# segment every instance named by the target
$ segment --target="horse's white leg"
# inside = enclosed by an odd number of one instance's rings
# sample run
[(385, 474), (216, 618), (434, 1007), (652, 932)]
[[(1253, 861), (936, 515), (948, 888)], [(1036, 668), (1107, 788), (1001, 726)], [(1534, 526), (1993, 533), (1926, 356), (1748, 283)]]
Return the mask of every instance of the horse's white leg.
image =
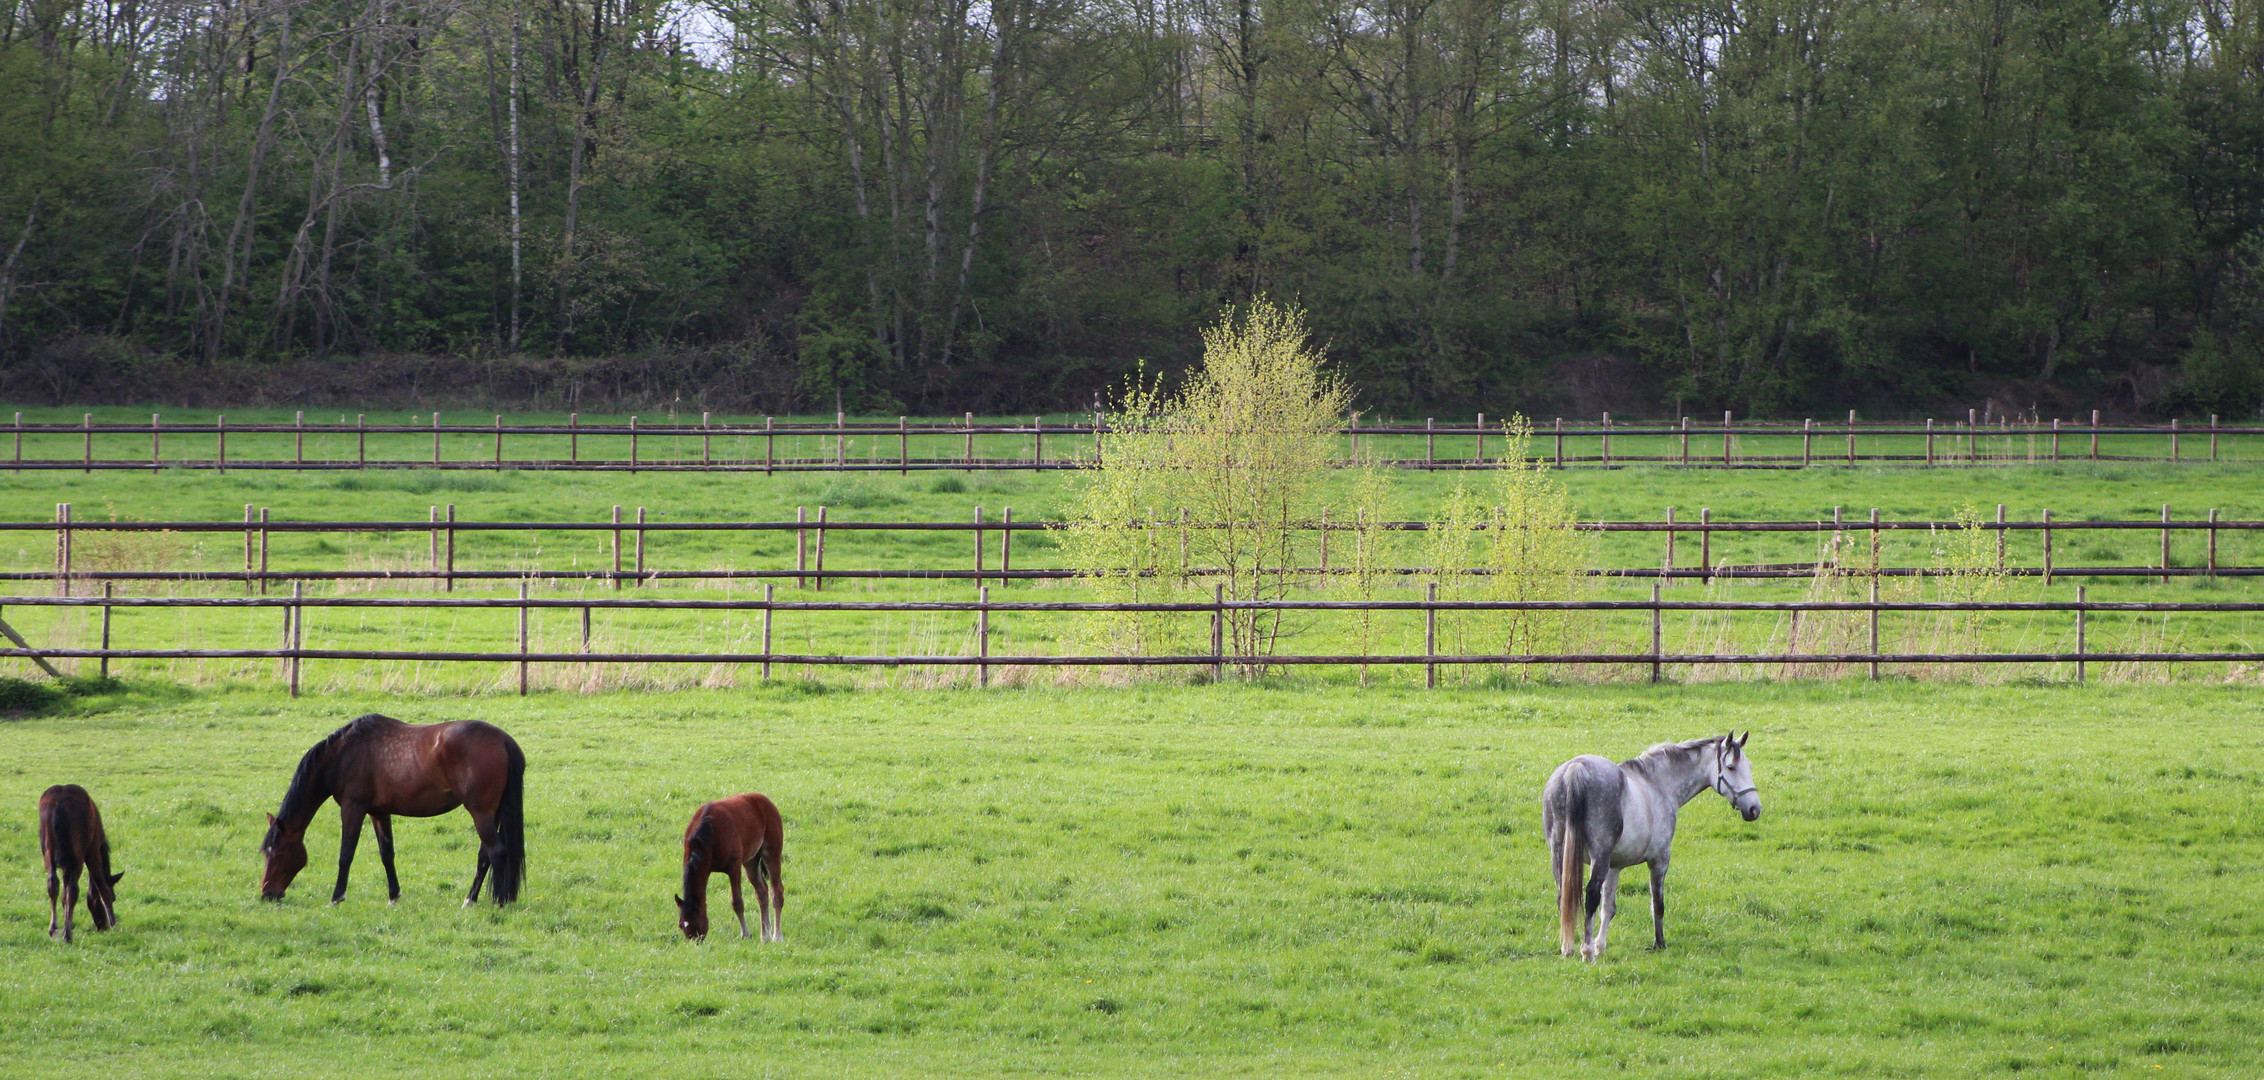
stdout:
[(1599, 958), (1605, 948), (1610, 924), (1616, 913), (1616, 901), (1619, 885), (1620, 868), (1613, 867), (1604, 877), (1600, 924), (1594, 936), (1591, 959)]

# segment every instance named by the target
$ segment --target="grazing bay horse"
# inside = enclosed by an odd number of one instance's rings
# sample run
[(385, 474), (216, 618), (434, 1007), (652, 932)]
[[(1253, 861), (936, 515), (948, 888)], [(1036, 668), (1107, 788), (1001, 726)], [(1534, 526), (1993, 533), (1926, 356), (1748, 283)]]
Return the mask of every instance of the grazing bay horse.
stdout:
[(303, 835), (325, 799), (336, 798), (342, 817), (342, 839), (332, 904), (342, 901), (364, 817), (371, 818), (388, 882), (389, 900), (397, 903), (401, 892), (394, 864), (391, 816), (431, 817), (464, 807), (470, 814), (481, 842), (475, 874), (465, 907), (477, 902), (483, 880), (493, 870), (493, 901), (499, 905), (516, 900), (524, 877), (523, 796), (524, 756), (515, 741), (498, 727), (476, 720), (414, 726), (378, 714), (367, 714), (343, 726), (305, 752), (276, 813), (272, 814), (261, 851), (266, 861), (261, 887), (262, 899), (279, 900), (308, 859)]
[(47, 889), (51, 908), (49, 937), (57, 936), (58, 873), (61, 878), (61, 912), (60, 935), (65, 942), (73, 941), (73, 924), (82, 870), (89, 874), (86, 904), (97, 931), (116, 926), (115, 885), (124, 875), (110, 873), (110, 850), (98, 808), (87, 791), (76, 784), (50, 786), (41, 796), (38, 807), (40, 845), (48, 877)]
[(704, 803), (692, 816), (683, 838), (682, 893), (676, 897), (680, 929), (687, 939), (703, 940), (709, 929), (706, 901), (708, 878), (711, 873), (725, 873), (730, 880), (732, 903), (743, 937), (749, 937), (741, 892), (740, 872), (744, 868), (756, 894), (762, 941), (783, 942), (780, 920), (785, 896), (780, 871), (783, 839), (782, 816), (769, 798), (757, 792)]
[[(1636, 758), (1619, 764), (1588, 754), (1563, 763), (1549, 778), (1543, 792), (1544, 827), (1560, 898), (1560, 952), (1593, 962), (1601, 956), (1615, 908), (1620, 869), (1640, 863), (1649, 864), (1655, 948), (1665, 948), (1663, 887), (1678, 810), (1699, 792), (1712, 786), (1750, 823), (1762, 812), (1744, 748), (1749, 733), (1654, 745)], [(1583, 870), (1592, 866), (1593, 876), (1583, 887)]]

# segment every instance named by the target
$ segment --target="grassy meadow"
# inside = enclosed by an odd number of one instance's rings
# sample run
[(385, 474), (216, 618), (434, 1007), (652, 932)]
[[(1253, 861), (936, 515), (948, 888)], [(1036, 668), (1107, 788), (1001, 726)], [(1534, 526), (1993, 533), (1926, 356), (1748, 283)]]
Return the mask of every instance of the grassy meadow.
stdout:
[[(2264, 759), (2253, 692), (2227, 687), (2073, 687), (1826, 683), (1435, 691), (1290, 685), (850, 692), (797, 683), (754, 690), (468, 698), (197, 692), (140, 684), (57, 715), (0, 720), (0, 910), (0, 1075), (33, 1075), (65, 1061), (96, 1074), (147, 1076), (557, 1076), (1297, 1075), (1770, 1077), (2249, 1076), (2264, 1045)], [(464, 816), (398, 824), (404, 900), (387, 908), (373, 843), (364, 842), (347, 902), (327, 905), (338, 818), (327, 808), (309, 833), (313, 862), (282, 905), (258, 901), (256, 843), (298, 753), (338, 723), (370, 709), (417, 721), (480, 717), (510, 729), (528, 753), (529, 890), (514, 910), (459, 908), (474, 853)], [(1669, 888), (1668, 950), (1649, 952), (1643, 887), (1630, 876), (1610, 951), (1596, 967), (1559, 958), (1536, 794), (1554, 764), (1580, 751), (1630, 757), (1648, 743), (1749, 726), (1765, 816), (1747, 825), (1706, 792), (1686, 808)], [(785, 946), (679, 940), (672, 927), (676, 837), (697, 801), (750, 788), (776, 797), (787, 817)], [(83, 782), (101, 801), (122, 871), (120, 928), (68, 947), (46, 940), (31, 806), (44, 785)]]

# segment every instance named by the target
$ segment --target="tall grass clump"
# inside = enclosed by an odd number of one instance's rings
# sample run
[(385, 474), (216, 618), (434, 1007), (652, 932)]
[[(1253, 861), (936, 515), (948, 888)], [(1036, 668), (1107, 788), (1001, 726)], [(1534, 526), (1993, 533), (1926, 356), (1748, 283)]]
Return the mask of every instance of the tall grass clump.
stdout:
[[(1312, 344), (1301, 311), (1260, 299), (1230, 310), (1203, 334), (1204, 361), (1176, 393), (1138, 378), (1105, 413), (1097, 463), (1079, 485), (1063, 544), (1069, 564), (1095, 576), (1095, 596), (1106, 601), (1137, 602), (1221, 595), (1228, 600), (1274, 600), (1288, 596), (1312, 535), (1301, 527), (1314, 519), (1322, 504), (1321, 485), (1337, 461), (1337, 433), (1349, 408), (1351, 391)], [(1184, 646), (1197, 633), (1198, 620), (1129, 614), (1089, 621), (1096, 651), (1123, 654)], [(1231, 609), (1224, 617), (1225, 651), (1243, 657), (1246, 674), (1261, 671), (1283, 629), (1279, 613)]]

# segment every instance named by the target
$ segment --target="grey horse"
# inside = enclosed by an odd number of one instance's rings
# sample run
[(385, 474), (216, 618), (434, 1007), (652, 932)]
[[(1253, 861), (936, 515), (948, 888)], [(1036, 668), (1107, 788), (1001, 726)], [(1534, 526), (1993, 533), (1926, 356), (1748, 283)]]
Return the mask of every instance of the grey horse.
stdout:
[[(1761, 807), (1744, 749), (1749, 732), (1655, 745), (1633, 760), (1617, 764), (1596, 755), (1580, 755), (1552, 772), (1542, 795), (1544, 827), (1559, 895), (1561, 953), (1594, 962), (1602, 953), (1616, 906), (1619, 872), (1623, 867), (1648, 863), (1655, 949), (1665, 947), (1663, 883), (1671, 860), (1670, 849), (1679, 808), (1710, 785), (1750, 823), (1760, 817)], [(1583, 871), (1592, 865), (1593, 874), (1583, 887)]]

